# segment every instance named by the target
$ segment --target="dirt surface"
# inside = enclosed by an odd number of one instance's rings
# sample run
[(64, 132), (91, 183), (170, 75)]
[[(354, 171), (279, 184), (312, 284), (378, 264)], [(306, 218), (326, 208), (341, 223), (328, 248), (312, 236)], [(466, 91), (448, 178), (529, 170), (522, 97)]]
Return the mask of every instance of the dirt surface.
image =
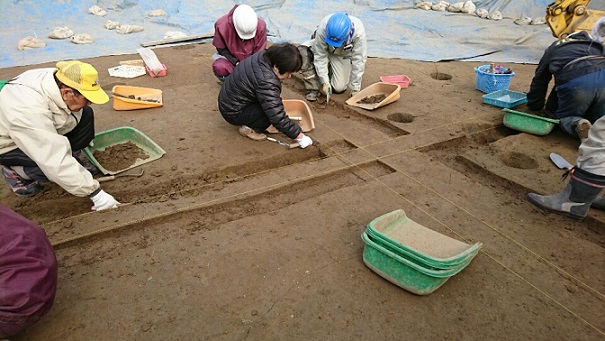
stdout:
[(380, 94), (380, 95), (369, 96), (364, 98), (357, 102), (357, 103), (368, 104), (374, 104), (382, 102), (386, 97), (384, 94)]
[[(131, 111), (114, 111), (111, 104), (94, 107), (97, 132), (126, 125), (144, 132), (167, 152), (160, 159), (140, 165), (146, 172), (139, 178), (125, 177), (101, 184), (105, 190), (127, 205), (110, 211), (90, 212), (91, 200), (72, 196), (53, 184), (31, 199), (16, 198), (6, 186), (0, 186), (0, 201), (43, 227), (55, 247), (60, 266), (57, 299), (50, 313), (37, 324), (11, 340), (411, 340), (603, 340), (605, 336), (605, 212), (593, 210), (581, 223), (540, 211), (526, 201), (528, 191), (550, 194), (562, 190), (561, 173), (547, 158), (554, 151), (574, 163), (579, 143), (556, 128), (547, 136), (532, 136), (502, 126), (502, 109), (481, 103), (483, 94), (475, 89), (475, 62), (432, 63), (369, 58), (362, 86), (378, 82), (381, 75), (408, 75), (412, 82), (397, 101), (372, 111), (346, 105), (347, 94), (333, 95), (327, 106), (324, 98), (310, 104), (316, 128), (308, 134), (319, 143), (306, 149), (290, 149), (269, 141), (256, 142), (245, 138), (222, 119), (215, 106), (220, 87), (211, 71), (213, 48), (208, 43), (154, 49), (169, 71), (166, 77), (111, 78), (106, 70), (138, 55), (109, 56), (86, 60), (101, 70), (101, 82), (107, 91), (120, 84), (162, 89), (164, 107)], [(416, 296), (383, 279), (364, 264), (362, 233), (373, 218), (400, 208), (417, 223), (466, 243), (482, 242), (483, 247), (470, 265), (429, 296)], [(506, 65), (516, 70), (509, 89), (527, 91), (535, 65)], [(283, 99), (304, 99), (305, 92), (300, 76), (284, 81)], [(14, 76), (29, 68), (0, 69), (0, 80)], [(289, 142), (287, 137), (275, 133), (274, 137)]]

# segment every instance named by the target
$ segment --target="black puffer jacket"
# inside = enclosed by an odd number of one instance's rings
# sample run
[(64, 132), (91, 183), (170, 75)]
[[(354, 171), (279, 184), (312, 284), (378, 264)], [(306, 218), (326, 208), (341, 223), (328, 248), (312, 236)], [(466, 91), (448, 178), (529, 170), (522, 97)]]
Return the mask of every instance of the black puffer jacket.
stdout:
[[(605, 45), (592, 40), (588, 33), (581, 31), (574, 34), (566, 38), (556, 41), (547, 48), (538, 65), (531, 83), (529, 92), (527, 93), (528, 105), (530, 109), (536, 110), (543, 107), (549, 83), (554, 75), (555, 81), (555, 87), (564, 84), (571, 79), (585, 75), (605, 68)], [(593, 56), (589, 58), (586, 56)]]
[(285, 113), (283, 103), (281, 97), (281, 83), (269, 62), (265, 60), (264, 55), (265, 51), (260, 51), (240, 62), (224, 83), (219, 94), (218, 102), (219, 110), (224, 117), (228, 117), (232, 115), (239, 115), (243, 109), (253, 104), (259, 103), (270, 123), (278, 130), (294, 140), (301, 132), (301, 128), (295, 123), (291, 121)]

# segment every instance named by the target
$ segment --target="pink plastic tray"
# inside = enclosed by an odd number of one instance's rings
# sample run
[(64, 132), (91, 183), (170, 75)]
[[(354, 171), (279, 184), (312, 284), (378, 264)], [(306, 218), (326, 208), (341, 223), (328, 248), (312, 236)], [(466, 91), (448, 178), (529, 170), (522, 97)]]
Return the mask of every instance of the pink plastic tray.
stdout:
[(410, 78), (408, 76), (404, 75), (394, 75), (392, 76), (381, 76), (380, 78), (381, 82), (396, 84), (400, 85), (401, 88), (406, 88), (408, 87), (410, 82)]
[(156, 75), (150, 67), (146, 65), (145, 67), (149, 75), (153, 78), (166, 76), (167, 70), (166, 66), (163, 63), (162, 65), (163, 69)]

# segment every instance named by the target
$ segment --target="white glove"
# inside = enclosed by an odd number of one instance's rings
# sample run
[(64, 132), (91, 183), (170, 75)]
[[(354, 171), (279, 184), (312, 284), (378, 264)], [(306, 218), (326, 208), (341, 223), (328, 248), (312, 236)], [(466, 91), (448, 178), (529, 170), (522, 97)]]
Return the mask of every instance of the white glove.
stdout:
[(299, 147), (304, 149), (305, 148), (313, 144), (313, 140), (309, 137), (303, 134), (301, 138), (297, 138), (296, 140), (299, 144)]
[(97, 194), (91, 197), (94, 205), (90, 208), (94, 211), (99, 211), (112, 208), (116, 208), (120, 203), (114, 199), (114, 197), (104, 191), (104, 190), (100, 190)]
[(327, 82), (327, 83), (322, 84), (322, 88), (321, 92), (327, 95), (332, 93), (332, 87), (330, 83), (331, 82)]

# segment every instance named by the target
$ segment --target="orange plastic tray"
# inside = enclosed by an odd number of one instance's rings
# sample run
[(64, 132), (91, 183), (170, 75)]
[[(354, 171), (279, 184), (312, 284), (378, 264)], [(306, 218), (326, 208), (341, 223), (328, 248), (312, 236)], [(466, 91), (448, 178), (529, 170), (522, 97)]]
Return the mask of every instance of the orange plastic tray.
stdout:
[[(283, 103), (286, 114), (289, 117), (300, 126), (303, 132), (309, 132), (315, 128), (314, 123), (313, 116), (312, 112), (306, 102), (301, 100), (291, 99), (293, 100), (283, 100)], [(270, 127), (265, 130), (269, 133), (280, 133), (277, 129), (271, 125)]]
[[(163, 106), (162, 95), (162, 91), (158, 89), (140, 87), (116, 85), (112, 88), (113, 106), (114, 110), (133, 110), (159, 107)], [(134, 96), (134, 98), (127, 98), (130, 96)], [(154, 103), (148, 100), (154, 100)]]

